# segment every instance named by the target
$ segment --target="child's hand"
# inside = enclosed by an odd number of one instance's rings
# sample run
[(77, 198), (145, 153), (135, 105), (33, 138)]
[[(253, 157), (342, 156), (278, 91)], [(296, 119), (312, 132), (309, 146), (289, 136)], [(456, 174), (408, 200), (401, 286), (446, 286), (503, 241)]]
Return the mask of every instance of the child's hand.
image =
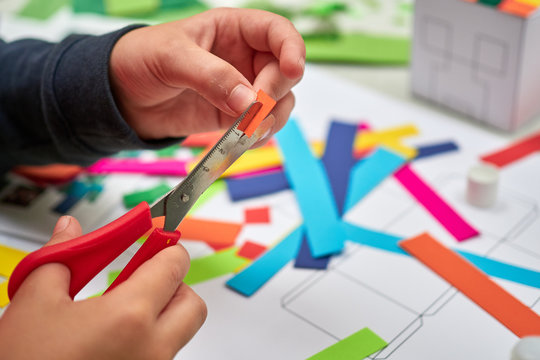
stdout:
[(110, 65), (111, 81), (116, 100), (125, 119), (141, 138), (145, 140), (183, 136), (198, 132), (217, 130), (228, 127), (256, 97), (255, 90), (262, 89), (279, 102), (273, 110), (275, 123), (272, 133), (276, 132), (285, 124), (294, 105), (294, 97), (290, 90), (302, 78), (305, 61), (305, 48), (302, 38), (289, 21), (282, 17), (271, 13), (257, 10), (221, 8), (212, 10), (180, 21), (133, 30), (122, 37), (113, 48)]
[[(68, 268), (60, 264), (43, 265), (30, 274), (21, 286), (0, 321), (0, 348), (3, 359), (170, 359), (186, 344), (201, 326), (206, 316), (206, 306), (194, 291), (182, 282), (189, 266), (189, 258), (184, 248), (178, 245), (164, 249), (137, 269), (129, 279), (104, 296), (75, 302), (68, 295), (70, 275)], [(63, 217), (57, 224), (49, 245), (81, 236), (81, 227), (73, 217)]]

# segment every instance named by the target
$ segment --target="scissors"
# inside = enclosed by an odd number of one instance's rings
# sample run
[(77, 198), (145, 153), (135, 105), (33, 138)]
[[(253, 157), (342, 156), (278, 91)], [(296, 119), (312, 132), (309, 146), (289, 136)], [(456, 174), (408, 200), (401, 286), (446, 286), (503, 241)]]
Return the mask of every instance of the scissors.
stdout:
[(147, 202), (142, 202), (124, 215), (110, 223), (90, 233), (69, 241), (44, 247), (28, 255), (19, 263), (10, 277), (8, 285), (8, 295), (11, 300), (26, 277), (36, 268), (47, 263), (62, 263), (70, 269), (71, 275), (69, 294), (72, 298), (93, 278), (132, 244), (153, 227), (152, 218), (165, 216), (163, 229), (156, 227), (125, 267), (117, 278), (104, 292), (108, 292), (127, 279), (137, 268), (161, 250), (177, 243), (181, 235), (176, 229), (198, 198), (232, 163), (261, 138), (268, 134), (273, 122), (267, 116), (276, 103), (272, 98), (260, 90), (256, 99), (235, 122), (232, 126), (193, 169), (184, 180), (150, 207)]

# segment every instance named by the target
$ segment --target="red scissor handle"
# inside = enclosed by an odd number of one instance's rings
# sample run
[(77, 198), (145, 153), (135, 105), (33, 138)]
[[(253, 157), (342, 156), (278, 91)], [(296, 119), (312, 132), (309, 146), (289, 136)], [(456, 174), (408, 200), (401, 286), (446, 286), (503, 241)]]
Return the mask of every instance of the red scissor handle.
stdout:
[[(71, 275), (69, 294), (72, 298), (93, 278), (106, 266), (149, 230), (152, 226), (152, 220), (149, 207), (146, 202), (142, 202), (123, 216), (103, 227), (80, 237), (66, 242), (44, 247), (28, 255), (19, 263), (10, 277), (8, 285), (8, 294), (11, 300), (26, 277), (36, 268), (47, 263), (62, 263), (70, 269)], [(146, 242), (128, 264), (119, 276), (120, 280), (115, 281), (111, 286), (116, 285), (127, 278), (137, 267), (164, 247), (174, 245), (180, 237), (180, 232), (167, 232), (156, 228)]]

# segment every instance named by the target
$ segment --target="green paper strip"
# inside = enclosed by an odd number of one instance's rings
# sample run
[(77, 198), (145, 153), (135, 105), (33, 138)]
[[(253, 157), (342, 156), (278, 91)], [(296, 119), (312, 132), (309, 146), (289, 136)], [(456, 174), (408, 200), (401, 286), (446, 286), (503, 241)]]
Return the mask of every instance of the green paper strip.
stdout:
[(352, 360), (356, 359), (361, 360), (385, 347), (388, 344), (376, 334), (366, 327), (331, 346), (307, 359), (326, 360), (345, 359)]
[(411, 42), (409, 38), (405, 38), (378, 36), (366, 34), (341, 34), (335, 36), (305, 37), (306, 53), (306, 60), (314, 62), (358, 63), (381, 64), (388, 64), (403, 65), (409, 63)]
[(18, 15), (22, 17), (26, 17), (41, 20), (45, 20), (53, 15), (61, 8), (69, 4), (71, 0), (30, 0), (23, 9), (19, 11)]
[(108, 273), (107, 283), (109, 287), (113, 282), (114, 282), (121, 272), (123, 270), (113, 270)]
[(173, 158), (176, 152), (179, 148), (179, 146), (178, 145), (174, 145), (156, 151), (156, 155), (160, 158)]
[(141, 14), (146, 14), (151, 13), (159, 9), (160, 5), (160, 0), (104, 0), (104, 5), (105, 11), (108, 15), (117, 16), (129, 16)]
[(171, 188), (167, 183), (161, 183), (156, 186), (152, 188), (148, 189), (127, 194), (123, 196), (123, 201), (126, 208), (131, 208), (135, 206), (144, 201), (151, 204), (160, 197), (167, 193)]
[(90, 13), (105, 14), (104, 4), (102, 0), (72, 0), (72, 7), (74, 13)]
[(184, 280), (187, 285), (192, 285), (231, 273), (246, 265), (250, 261), (236, 255), (238, 249), (236, 246), (225, 250), (220, 251), (208, 256), (192, 260), (189, 271)]
[(220, 192), (222, 192), (226, 190), (226, 184), (224, 180), (217, 180), (205, 191), (203, 193), (195, 203), (188, 213), (188, 215), (191, 215), (205, 203), (210, 199)]

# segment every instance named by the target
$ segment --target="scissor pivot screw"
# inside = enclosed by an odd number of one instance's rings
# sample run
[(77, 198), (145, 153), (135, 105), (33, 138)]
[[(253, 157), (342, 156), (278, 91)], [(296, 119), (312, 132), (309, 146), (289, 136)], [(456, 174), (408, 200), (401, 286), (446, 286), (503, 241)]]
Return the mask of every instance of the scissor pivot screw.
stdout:
[(189, 195), (185, 193), (184, 192), (181, 196), (181, 201), (185, 203), (189, 201)]

